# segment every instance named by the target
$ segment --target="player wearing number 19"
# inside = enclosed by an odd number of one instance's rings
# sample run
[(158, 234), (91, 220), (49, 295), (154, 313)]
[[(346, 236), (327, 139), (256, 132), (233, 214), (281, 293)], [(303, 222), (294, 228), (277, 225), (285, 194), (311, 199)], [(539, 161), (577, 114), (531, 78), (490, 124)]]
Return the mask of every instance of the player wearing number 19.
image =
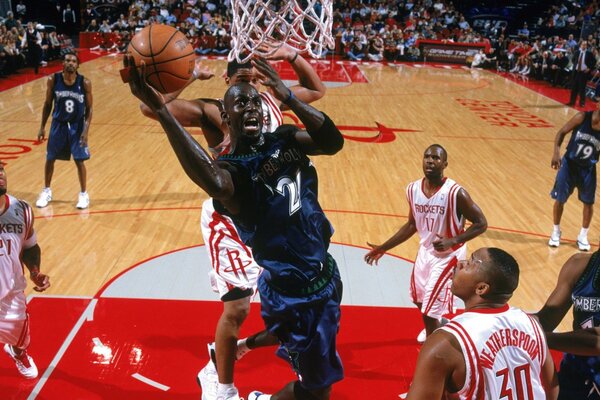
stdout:
[(78, 74), (79, 58), (75, 52), (66, 52), (63, 59), (63, 71), (50, 76), (47, 81), (46, 97), (44, 102), (40, 129), (38, 135), (39, 142), (45, 138), (45, 126), (54, 102), (54, 107), (45, 163), (45, 185), (36, 202), (37, 207), (46, 207), (52, 199), (52, 193), (50, 186), (56, 160), (69, 160), (72, 155), (77, 167), (80, 186), (80, 191), (76, 207), (83, 210), (89, 206), (89, 198), (86, 188), (86, 170), (84, 161), (90, 158), (88, 146), (88, 132), (92, 117), (92, 93), (90, 80)]
[(407, 398), (411, 400), (427, 400), (443, 398), (445, 391), (456, 395), (451, 398), (468, 399), (502, 399), (555, 400), (558, 394), (558, 383), (554, 366), (541, 326), (534, 318), (517, 308), (510, 307), (507, 303), (518, 286), (519, 267), (515, 259), (505, 251), (497, 248), (482, 248), (473, 252), (469, 260), (460, 260), (456, 266), (451, 289), (453, 293), (465, 302), (465, 311), (432, 334), (426, 341), (419, 354), (415, 374)]
[[(578, 198), (583, 204), (583, 216), (582, 227), (577, 239), (578, 250), (587, 251), (591, 249), (587, 236), (593, 213), (593, 205), (595, 201), (596, 181), (596, 164), (599, 158), (600, 146), (600, 109), (592, 112), (580, 112), (568, 121), (556, 134), (553, 155), (551, 163), (552, 168), (558, 169), (554, 186), (550, 194), (555, 201), (553, 208), (553, 219), (554, 227), (548, 244), (552, 247), (559, 247), (561, 235), (560, 223), (565, 203), (575, 188), (578, 188)], [(564, 156), (560, 159), (560, 147), (566, 134), (572, 131)]]

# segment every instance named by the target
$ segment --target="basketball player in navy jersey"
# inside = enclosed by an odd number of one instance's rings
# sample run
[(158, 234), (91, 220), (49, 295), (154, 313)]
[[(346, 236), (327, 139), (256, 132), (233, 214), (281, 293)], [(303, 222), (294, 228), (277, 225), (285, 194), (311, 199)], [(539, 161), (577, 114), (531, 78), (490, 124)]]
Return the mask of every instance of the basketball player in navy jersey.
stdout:
[(465, 312), (455, 317), (447, 324), (428, 337), (419, 354), (414, 377), (406, 399), (413, 400), (430, 400), (444, 398), (446, 392), (452, 393), (454, 397), (462, 400), (479, 399), (510, 399), (551, 400), (556, 399), (558, 390), (554, 364), (539, 323), (531, 316), (517, 308), (509, 307), (508, 302), (518, 285), (519, 267), (515, 259), (508, 253), (498, 248), (482, 248), (473, 252), (469, 260), (460, 260), (456, 267), (452, 284), (452, 292), (465, 302)]
[[(263, 84), (271, 88), (275, 96), (299, 116), (307, 130), (302, 130), (290, 125), (283, 125), (272, 133), (262, 133), (262, 100), (257, 90), (246, 82), (231, 86), (225, 94), (222, 118), (229, 128), (231, 151), (215, 162), (209, 155), (176, 120), (166, 107), (164, 98), (143, 80), (145, 68), (128, 70), (131, 91), (157, 115), (186, 174), (215, 200), (215, 206), (219, 212), (231, 217), (243, 239), (253, 250), (255, 260), (264, 270), (259, 278), (258, 286), (261, 297), (261, 312), (267, 328), (281, 343), (279, 355), (289, 361), (299, 377), (272, 396), (256, 392), (250, 393), (249, 400), (284, 399), (329, 399), (332, 385), (343, 378), (343, 368), (336, 350), (336, 339), (340, 317), (341, 283), (336, 262), (327, 252), (333, 230), (318, 202), (316, 170), (307, 155), (335, 154), (343, 147), (343, 137), (332, 121), (324, 114), (299, 100), (283, 83), (273, 68), (263, 58), (252, 61), (264, 78)], [(125, 66), (134, 65), (131, 57), (125, 56)]]
[[(250, 310), (250, 302), (256, 291), (258, 276), (263, 269), (253, 260), (251, 250), (243, 243), (229, 219), (214, 210), (212, 198), (203, 203), (201, 217), (201, 230), (212, 268), (209, 274), (211, 283), (223, 303), (223, 312), (217, 324), (214, 343), (209, 344), (210, 360), (198, 375), (203, 400), (216, 400), (219, 394), (227, 400), (240, 400), (234, 384), (234, 363), (250, 350), (257, 347), (278, 344), (277, 340), (263, 332), (238, 340), (239, 331)], [(195, 126), (201, 128), (213, 157), (230, 152), (230, 143), (227, 126), (222, 123), (222, 103), (214, 99), (198, 99), (192, 100), (178, 99), (181, 90), (165, 96), (168, 109), (182, 126)], [(299, 84), (289, 88), (299, 99), (307, 103), (320, 99), (325, 93), (326, 89), (311, 65), (291, 47), (284, 44), (268, 59), (273, 60), (286, 60), (298, 75)], [(283, 123), (282, 109), (288, 107), (272, 95), (271, 88), (260, 93), (263, 101), (263, 132), (272, 132)], [(261, 85), (255, 70), (250, 62), (242, 63), (233, 60), (227, 64), (225, 82), (230, 85), (240, 82), (248, 82), (258, 90)], [(144, 115), (157, 120), (157, 117), (148, 106), (142, 103), (140, 107)], [(194, 72), (200, 80), (212, 78), (208, 70), (198, 70)]]
[[(595, 201), (596, 183), (596, 165), (599, 159), (600, 147), (600, 109), (592, 112), (579, 112), (560, 129), (556, 135), (551, 167), (558, 170), (553, 188), (550, 194), (555, 201), (553, 208), (553, 219), (554, 227), (548, 243), (550, 247), (559, 247), (561, 235), (560, 224), (565, 204), (576, 187), (578, 190), (578, 198), (583, 204), (583, 210), (582, 227), (577, 238), (577, 244), (580, 251), (589, 251), (591, 247), (587, 236), (593, 213), (593, 206)], [(564, 157), (560, 158), (560, 146), (569, 131), (571, 134)]]
[(573, 305), (573, 333), (560, 335), (548, 333), (548, 342), (551, 348), (565, 351), (558, 374), (560, 387), (559, 400), (600, 399), (600, 351), (595, 353), (593, 348), (594, 340), (593, 335), (583, 331), (591, 328), (600, 329), (600, 251), (589, 254), (576, 254), (570, 257), (560, 270), (556, 286), (543, 307), (537, 314), (540, 322), (546, 332), (552, 332), (562, 320)]
[(93, 102), (91, 81), (78, 73), (79, 59), (75, 52), (69, 51), (64, 54), (63, 63), (63, 71), (52, 75), (48, 78), (45, 102), (43, 108), (41, 124), (38, 136), (38, 142), (45, 139), (45, 126), (54, 102), (50, 132), (48, 140), (45, 168), (45, 185), (36, 202), (36, 207), (45, 208), (52, 199), (52, 192), (50, 187), (54, 170), (55, 160), (69, 160), (73, 156), (77, 169), (80, 186), (80, 191), (76, 208), (85, 210), (89, 205), (89, 198), (86, 187), (86, 177), (87, 173), (84, 161), (89, 159), (88, 136), (92, 115), (92, 108)]

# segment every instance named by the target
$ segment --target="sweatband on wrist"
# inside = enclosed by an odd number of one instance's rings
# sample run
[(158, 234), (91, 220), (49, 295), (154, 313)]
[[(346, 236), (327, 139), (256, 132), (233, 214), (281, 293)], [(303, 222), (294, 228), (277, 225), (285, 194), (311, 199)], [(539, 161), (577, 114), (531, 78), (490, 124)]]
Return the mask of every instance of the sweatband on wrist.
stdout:
[(288, 88), (289, 92), (289, 93), (288, 97), (284, 100), (283, 99), (283, 103), (287, 105), (291, 100), (295, 98), (295, 97), (292, 90)]
[(289, 63), (294, 63), (298, 57), (299, 53), (297, 51), (294, 56), (290, 61), (289, 59)]

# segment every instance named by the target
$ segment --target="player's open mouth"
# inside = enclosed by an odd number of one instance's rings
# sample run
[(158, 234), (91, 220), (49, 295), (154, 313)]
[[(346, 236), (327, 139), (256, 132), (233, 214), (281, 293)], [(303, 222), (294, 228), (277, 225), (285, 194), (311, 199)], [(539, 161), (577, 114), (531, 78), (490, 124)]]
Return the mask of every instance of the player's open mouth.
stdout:
[(248, 132), (254, 132), (259, 130), (259, 121), (257, 117), (248, 117), (244, 122), (244, 129)]

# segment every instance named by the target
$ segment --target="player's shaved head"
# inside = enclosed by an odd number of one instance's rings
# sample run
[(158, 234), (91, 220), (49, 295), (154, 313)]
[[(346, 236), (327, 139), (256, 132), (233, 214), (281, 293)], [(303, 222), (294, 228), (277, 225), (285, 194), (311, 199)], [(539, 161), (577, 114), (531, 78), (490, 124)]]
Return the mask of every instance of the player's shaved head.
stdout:
[(440, 154), (443, 161), (447, 161), (447, 152), (444, 147), (438, 144), (431, 144), (426, 150), (426, 151), (432, 149), (438, 149), (440, 150)]

